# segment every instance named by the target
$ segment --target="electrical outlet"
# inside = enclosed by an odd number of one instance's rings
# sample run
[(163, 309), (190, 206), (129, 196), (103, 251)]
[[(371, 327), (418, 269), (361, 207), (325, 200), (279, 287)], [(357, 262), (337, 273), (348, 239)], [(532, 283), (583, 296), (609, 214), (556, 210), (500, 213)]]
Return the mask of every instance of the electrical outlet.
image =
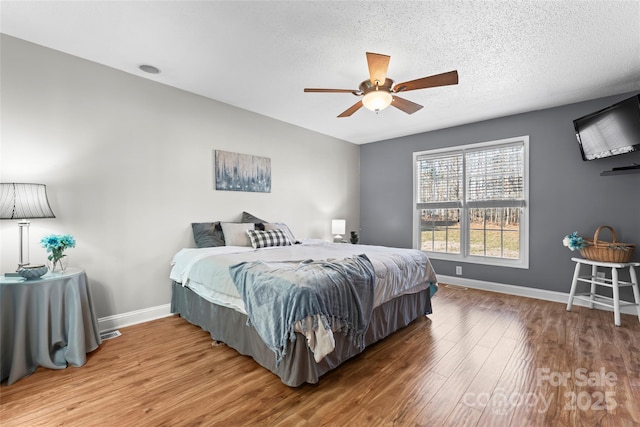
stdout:
[(456, 275), (462, 275), (462, 266), (456, 266)]

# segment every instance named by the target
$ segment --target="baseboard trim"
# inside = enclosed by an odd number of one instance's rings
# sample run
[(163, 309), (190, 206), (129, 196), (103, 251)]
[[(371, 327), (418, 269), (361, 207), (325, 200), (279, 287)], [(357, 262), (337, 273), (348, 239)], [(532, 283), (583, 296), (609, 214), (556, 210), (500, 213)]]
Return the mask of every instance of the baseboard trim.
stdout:
[(98, 328), (101, 333), (124, 327), (146, 322), (170, 316), (172, 315), (171, 310), (171, 304), (165, 304), (163, 305), (157, 306), (125, 313), (104, 317), (98, 319)]
[[(438, 282), (475, 289), (531, 298), (567, 304), (569, 296), (567, 293), (520, 286), (464, 278), (453, 276), (437, 275)], [(627, 306), (621, 308), (621, 313), (637, 316), (637, 313), (634, 307)], [(582, 300), (574, 299), (574, 305), (588, 307), (588, 302)], [(612, 309), (595, 305), (596, 308), (608, 311), (613, 311)]]
[[(453, 276), (437, 275), (438, 282), (469, 288), (537, 299), (561, 303), (566, 304), (568, 300), (568, 293), (533, 288), (471, 279)], [(124, 327), (146, 322), (162, 318), (171, 316), (170, 303), (158, 306), (101, 318), (98, 319), (98, 326), (101, 333)], [(636, 310), (631, 306), (621, 307), (621, 313), (637, 316)], [(588, 307), (588, 302), (575, 299), (573, 305)], [(609, 308), (595, 306), (599, 309), (613, 311)]]

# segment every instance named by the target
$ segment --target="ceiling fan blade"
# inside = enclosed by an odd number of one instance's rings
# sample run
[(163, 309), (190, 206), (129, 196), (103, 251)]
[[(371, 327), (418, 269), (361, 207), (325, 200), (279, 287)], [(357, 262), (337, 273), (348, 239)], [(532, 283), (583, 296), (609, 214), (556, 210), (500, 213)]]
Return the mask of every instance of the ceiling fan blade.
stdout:
[(458, 74), (456, 70), (414, 80), (396, 84), (393, 89), (394, 92), (399, 92), (442, 86), (458, 84)]
[(363, 106), (362, 102), (361, 100), (349, 108), (339, 115), (337, 116), (338, 118), (345, 117), (349, 117)]
[(423, 106), (413, 102), (397, 96), (393, 96), (391, 105), (399, 109), (408, 114), (412, 114), (424, 107)]
[(305, 92), (327, 93), (350, 93), (357, 92), (357, 90), (347, 89), (333, 89), (313, 88), (305, 88), (304, 91)]
[(390, 56), (368, 52), (366, 53), (371, 83), (375, 86), (377, 80), (379, 83), (379, 85), (383, 85), (386, 79), (387, 72), (390, 59)]

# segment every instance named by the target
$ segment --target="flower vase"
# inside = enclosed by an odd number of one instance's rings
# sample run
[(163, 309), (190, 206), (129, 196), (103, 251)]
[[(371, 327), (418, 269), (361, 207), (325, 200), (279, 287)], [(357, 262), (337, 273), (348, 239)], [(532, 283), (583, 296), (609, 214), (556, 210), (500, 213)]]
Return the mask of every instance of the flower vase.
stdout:
[(67, 268), (68, 264), (68, 258), (69, 257), (65, 256), (55, 261), (53, 260), (49, 260), (48, 265), (51, 274), (63, 274)]

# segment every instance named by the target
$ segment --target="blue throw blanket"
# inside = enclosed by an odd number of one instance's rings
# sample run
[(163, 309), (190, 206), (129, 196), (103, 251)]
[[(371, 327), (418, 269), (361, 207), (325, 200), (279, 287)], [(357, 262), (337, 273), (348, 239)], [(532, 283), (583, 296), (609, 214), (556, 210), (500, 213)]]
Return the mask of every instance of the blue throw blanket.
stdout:
[[(295, 340), (294, 323), (310, 316), (314, 317), (313, 328), (322, 327), (329, 329), (333, 326), (340, 325), (340, 331), (350, 336), (357, 346), (364, 348), (364, 335), (370, 320), (373, 308), (373, 292), (375, 273), (369, 258), (363, 254), (342, 260), (328, 261), (311, 261), (268, 262), (260, 261), (239, 263), (228, 268), (235, 285), (243, 299), (248, 316), (248, 323), (254, 327), (265, 343), (276, 354), (276, 365), (285, 357), (285, 348), (287, 339)], [(316, 315), (320, 315), (324, 325), (318, 325)]]

